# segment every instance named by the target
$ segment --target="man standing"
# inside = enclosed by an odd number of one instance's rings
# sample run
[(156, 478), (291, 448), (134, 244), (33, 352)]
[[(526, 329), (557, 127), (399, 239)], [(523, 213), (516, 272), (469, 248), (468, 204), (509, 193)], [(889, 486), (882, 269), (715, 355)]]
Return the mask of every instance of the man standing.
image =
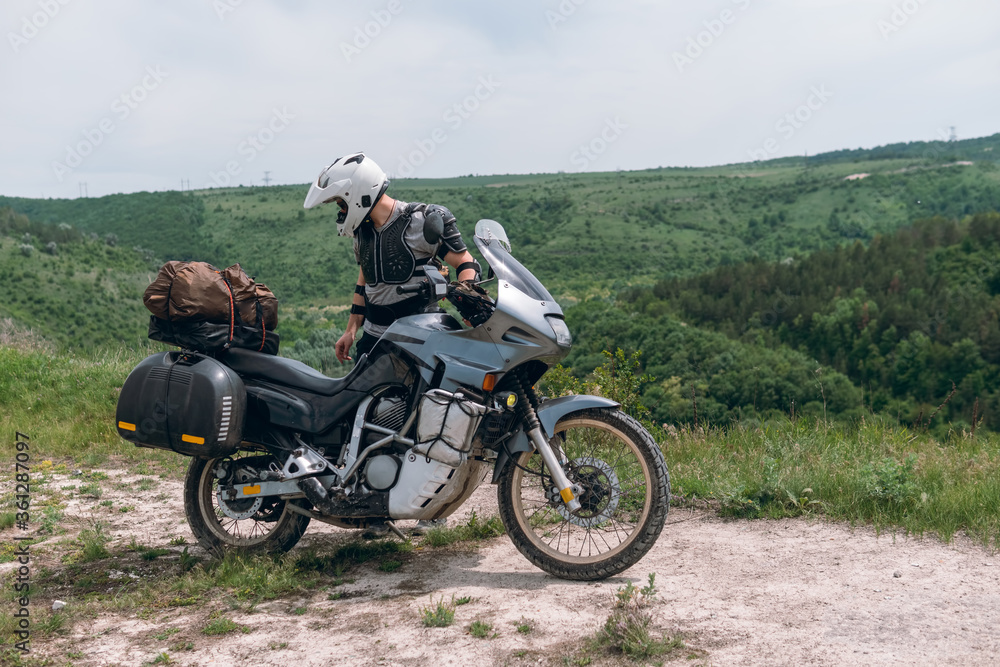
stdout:
[[(361, 152), (339, 158), (323, 170), (307, 195), (304, 205), (306, 209), (327, 203), (336, 203), (340, 209), (337, 221), (339, 235), (353, 236), (355, 255), (360, 268), (349, 320), (345, 333), (336, 343), (336, 356), (342, 362), (350, 359), (349, 352), (359, 329), (363, 329), (363, 336), (357, 341), (356, 354), (368, 353), (390, 324), (398, 318), (419, 312), (427, 304), (422, 298), (397, 294), (396, 287), (418, 283), (423, 277), (418, 267), (439, 259), (456, 268), (458, 280), (479, 280), (480, 266), (467, 250), (450, 211), (443, 206), (401, 202), (385, 195), (389, 179), (378, 165)], [(443, 219), (444, 232), (439, 243), (432, 244), (424, 237), (424, 222), (429, 217), (438, 215)]]
[[(369, 353), (386, 329), (398, 318), (418, 313), (427, 305), (424, 297), (397, 294), (397, 287), (418, 284), (423, 277), (422, 266), (440, 259), (457, 270), (457, 280), (479, 280), (481, 271), (479, 265), (467, 250), (450, 211), (443, 206), (397, 201), (385, 194), (389, 181), (384, 171), (362, 152), (338, 158), (322, 171), (307, 193), (304, 205), (307, 209), (326, 203), (335, 203), (339, 208), (337, 224), (340, 236), (353, 236), (355, 256), (360, 268), (347, 329), (335, 345), (336, 355), (341, 362), (351, 359), (349, 352), (360, 328), (364, 333), (356, 345), (356, 355)], [(424, 223), (431, 216), (441, 216), (444, 231), (439, 240), (425, 238)], [(419, 521), (416, 532), (446, 524), (446, 519), (435, 521)], [(368, 532), (379, 534), (385, 531), (376, 528)]]

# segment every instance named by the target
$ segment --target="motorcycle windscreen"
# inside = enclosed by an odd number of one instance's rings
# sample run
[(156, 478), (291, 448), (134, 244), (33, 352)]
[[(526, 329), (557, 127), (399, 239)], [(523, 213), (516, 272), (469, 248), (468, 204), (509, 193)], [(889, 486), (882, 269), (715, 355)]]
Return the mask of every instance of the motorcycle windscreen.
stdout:
[(475, 236), (475, 243), (485, 259), (499, 279), (506, 282), (526, 295), (538, 301), (554, 301), (553, 297), (531, 272), (521, 264), (498, 242)]

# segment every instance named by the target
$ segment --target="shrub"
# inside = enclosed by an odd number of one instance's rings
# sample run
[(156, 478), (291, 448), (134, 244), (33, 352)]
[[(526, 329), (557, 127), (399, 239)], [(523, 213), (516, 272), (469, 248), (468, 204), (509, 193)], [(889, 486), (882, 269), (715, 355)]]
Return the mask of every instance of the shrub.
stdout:
[(453, 624), (456, 606), (453, 598), (446, 604), (443, 597), (435, 604), (431, 598), (432, 607), (421, 608), (423, 625), (427, 627), (446, 627)]
[(655, 600), (657, 590), (655, 586), (655, 573), (650, 573), (647, 585), (639, 589), (631, 582), (617, 590), (614, 595), (615, 605), (596, 638), (598, 644), (620, 652), (634, 659), (646, 659), (656, 655), (662, 655), (684, 644), (677, 639), (655, 638), (649, 633), (653, 618), (647, 609)]
[(914, 468), (917, 458), (915, 454), (911, 454), (901, 463), (887, 456), (878, 464), (867, 463), (861, 470), (861, 477), (866, 492), (869, 497), (877, 501), (896, 506), (906, 506), (914, 503), (919, 495), (919, 489), (914, 479)]

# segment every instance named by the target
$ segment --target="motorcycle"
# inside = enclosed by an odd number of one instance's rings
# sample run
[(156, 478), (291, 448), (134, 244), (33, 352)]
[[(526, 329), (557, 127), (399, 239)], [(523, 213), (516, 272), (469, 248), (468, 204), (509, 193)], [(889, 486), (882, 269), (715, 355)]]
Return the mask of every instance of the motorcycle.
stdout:
[[(362, 528), (383, 521), (402, 538), (393, 520), (447, 518), (471, 496), (491, 469), (502, 523), (518, 551), (542, 570), (564, 579), (595, 580), (615, 575), (638, 562), (660, 536), (669, 509), (669, 477), (663, 455), (647, 430), (606, 397), (575, 395), (550, 399), (539, 396), (534, 385), (569, 352), (572, 341), (560, 307), (536, 277), (514, 258), (504, 228), (496, 221), (480, 220), (473, 240), (490, 269), (483, 284), (495, 282), (496, 297), (464, 293), (432, 267), (423, 267), (426, 277), (415, 287), (396, 288), (425, 299), (430, 307), (449, 297), (470, 327), (444, 312), (425, 312), (397, 319), (344, 378), (330, 378), (297, 361), (234, 347), (212, 357), (182, 351), (152, 355), (130, 374), (119, 404), (119, 433), (134, 442), (153, 447), (152, 428), (166, 429), (173, 450), (193, 457), (184, 482), (184, 503), (189, 526), (202, 547), (219, 554), (232, 548), (276, 552), (291, 550), (313, 519), (344, 528)], [(141, 401), (156, 376), (170, 387), (170, 399), (158, 400), (155, 418), (129, 417), (122, 401)], [(191, 435), (200, 419), (210, 437)]]

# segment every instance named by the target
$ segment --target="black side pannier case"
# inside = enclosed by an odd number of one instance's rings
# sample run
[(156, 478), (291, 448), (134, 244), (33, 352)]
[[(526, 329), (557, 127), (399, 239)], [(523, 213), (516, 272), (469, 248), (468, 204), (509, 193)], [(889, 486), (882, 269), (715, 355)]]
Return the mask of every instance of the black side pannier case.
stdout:
[(246, 408), (246, 389), (240, 377), (231, 369), (212, 358), (199, 354), (173, 351), (150, 355), (133, 369), (122, 387), (117, 406), (116, 421), (118, 432), (123, 438), (139, 446), (166, 449), (185, 455), (206, 458), (225, 457), (236, 452), (241, 442)]

